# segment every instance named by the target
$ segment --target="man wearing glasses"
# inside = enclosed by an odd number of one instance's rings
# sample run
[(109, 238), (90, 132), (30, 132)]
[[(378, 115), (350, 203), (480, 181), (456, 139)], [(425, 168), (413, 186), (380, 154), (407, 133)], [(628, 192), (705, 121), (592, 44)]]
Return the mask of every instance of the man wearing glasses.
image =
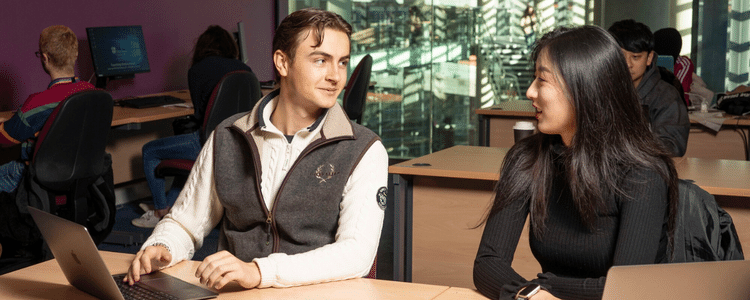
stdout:
[(21, 144), (21, 154), (19, 160), (15, 160), (0, 166), (0, 192), (13, 192), (19, 183), (33, 151), (37, 133), (39, 132), (52, 112), (63, 99), (77, 92), (95, 88), (92, 84), (82, 81), (75, 77), (74, 66), (78, 56), (78, 40), (71, 28), (61, 25), (46, 27), (39, 36), (39, 50), (34, 54), (40, 59), (43, 69), (50, 77), (51, 81), (46, 90), (30, 95), (23, 104), (10, 119), (0, 123), (0, 145), (4, 147)]

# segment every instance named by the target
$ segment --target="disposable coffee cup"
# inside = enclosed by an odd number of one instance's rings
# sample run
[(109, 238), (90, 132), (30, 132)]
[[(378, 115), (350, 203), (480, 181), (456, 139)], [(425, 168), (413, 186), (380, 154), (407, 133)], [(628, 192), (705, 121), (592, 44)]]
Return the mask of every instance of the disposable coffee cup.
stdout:
[(534, 124), (532, 122), (526, 121), (520, 121), (515, 124), (513, 128), (514, 132), (514, 138), (515, 142), (517, 142), (524, 138), (525, 138), (534, 134), (535, 128)]

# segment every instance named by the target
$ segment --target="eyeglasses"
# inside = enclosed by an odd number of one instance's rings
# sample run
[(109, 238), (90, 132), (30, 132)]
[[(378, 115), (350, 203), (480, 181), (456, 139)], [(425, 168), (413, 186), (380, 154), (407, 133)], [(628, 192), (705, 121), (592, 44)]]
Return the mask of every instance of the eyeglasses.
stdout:
[(42, 53), (40, 51), (36, 51), (35, 54), (35, 55), (37, 58), (41, 58), (42, 57)]

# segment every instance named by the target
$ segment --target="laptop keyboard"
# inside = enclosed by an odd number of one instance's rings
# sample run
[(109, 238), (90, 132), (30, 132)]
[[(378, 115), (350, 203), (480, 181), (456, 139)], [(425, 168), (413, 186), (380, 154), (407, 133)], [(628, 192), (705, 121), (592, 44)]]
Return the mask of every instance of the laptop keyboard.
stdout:
[(173, 299), (178, 300), (179, 298), (169, 294), (157, 291), (153, 291), (146, 288), (141, 285), (137, 284), (132, 285), (132, 286), (125, 282), (123, 282), (124, 274), (123, 274), (113, 276), (113, 277), (119, 288), (123, 297), (127, 300), (148, 300), (155, 299), (153, 300), (164, 299)]
[(117, 104), (124, 107), (139, 108), (147, 108), (161, 106), (165, 105), (174, 104), (185, 103), (182, 99), (172, 96), (166, 95), (161, 95), (157, 96), (153, 96), (143, 97), (124, 99), (117, 101)]

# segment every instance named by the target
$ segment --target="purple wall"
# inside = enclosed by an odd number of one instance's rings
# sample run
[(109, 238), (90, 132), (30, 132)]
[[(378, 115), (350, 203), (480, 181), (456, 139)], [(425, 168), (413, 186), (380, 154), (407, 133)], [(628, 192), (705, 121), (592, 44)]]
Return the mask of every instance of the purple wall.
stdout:
[(237, 30), (236, 22), (244, 22), (249, 60), (248, 64), (261, 81), (273, 79), (273, 71), (271, 59), (271, 43), (273, 28), (273, 0), (162, 0), (102, 1), (83, 0), (77, 1), (23, 1), (7, 1), (0, 12), (0, 85), (0, 111), (15, 110), (21, 105), (28, 95), (45, 89), (51, 78), (44, 72), (38, 59), (33, 55), (38, 49), (38, 34), (47, 26), (62, 24), (72, 28), (79, 40), (79, 56), (75, 74), (82, 79), (95, 83), (85, 28), (103, 26), (141, 25), (143, 29), (151, 72), (138, 74), (132, 79), (110, 81), (106, 89), (116, 98), (187, 88), (187, 73), (192, 55), (191, 51), (197, 37), (211, 24), (220, 25), (231, 32)]

